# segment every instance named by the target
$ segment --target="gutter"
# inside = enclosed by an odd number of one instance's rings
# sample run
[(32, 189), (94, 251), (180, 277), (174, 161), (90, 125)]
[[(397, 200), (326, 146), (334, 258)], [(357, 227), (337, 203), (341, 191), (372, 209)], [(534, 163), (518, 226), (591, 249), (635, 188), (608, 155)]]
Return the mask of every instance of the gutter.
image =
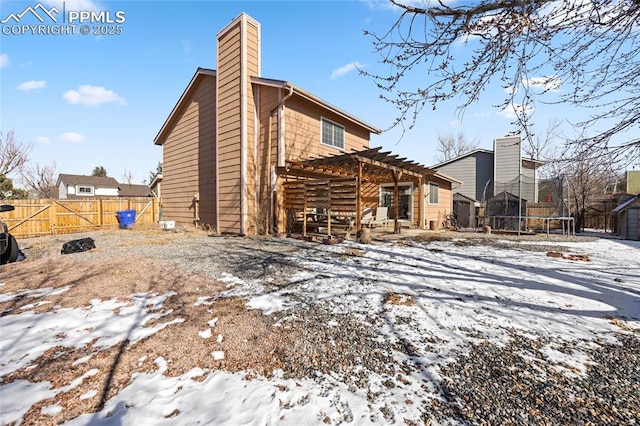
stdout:
[[(268, 119), (268, 129), (267, 129), (269, 136), (267, 150), (267, 160), (271, 165), (271, 126), (274, 113), (279, 112), (289, 98), (294, 94), (294, 86), (288, 85), (289, 92), (279, 102), (276, 107), (271, 110)], [(275, 191), (275, 187), (277, 176), (275, 172), (277, 166), (269, 166), (269, 173), (268, 183), (269, 193), (269, 221), (270, 225), (268, 231), (269, 233), (273, 228), (274, 210), (273, 203), (273, 195)], [(282, 122), (284, 121), (284, 113), (278, 121), (277, 144), (277, 165), (280, 165), (281, 155), (284, 163), (284, 155), (285, 147)]]

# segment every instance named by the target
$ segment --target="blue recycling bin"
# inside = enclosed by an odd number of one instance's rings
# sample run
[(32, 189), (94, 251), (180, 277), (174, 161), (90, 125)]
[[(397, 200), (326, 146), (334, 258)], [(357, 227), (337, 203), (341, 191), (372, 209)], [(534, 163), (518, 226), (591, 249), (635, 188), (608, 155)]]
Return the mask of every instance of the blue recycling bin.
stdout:
[(116, 211), (116, 215), (120, 229), (129, 229), (133, 227), (135, 221), (135, 217), (136, 211), (134, 210), (125, 210), (121, 211)]

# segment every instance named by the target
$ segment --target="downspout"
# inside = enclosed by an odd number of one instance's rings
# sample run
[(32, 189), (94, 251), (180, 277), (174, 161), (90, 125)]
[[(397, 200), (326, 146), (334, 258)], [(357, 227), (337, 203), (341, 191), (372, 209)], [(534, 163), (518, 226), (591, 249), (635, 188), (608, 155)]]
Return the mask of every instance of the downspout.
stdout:
[[(293, 94), (293, 86), (288, 86), (289, 92), (278, 104), (275, 108), (270, 111), (268, 122), (268, 136), (267, 159), (269, 166), (269, 177), (268, 181), (269, 195), (269, 232), (271, 233), (274, 228), (274, 200), (273, 198), (275, 190), (275, 166), (271, 166), (271, 131), (272, 117), (285, 103)], [(277, 143), (277, 159), (280, 158), (281, 149), (285, 149), (280, 145), (280, 122), (278, 122)], [(277, 165), (278, 160), (276, 160)]]

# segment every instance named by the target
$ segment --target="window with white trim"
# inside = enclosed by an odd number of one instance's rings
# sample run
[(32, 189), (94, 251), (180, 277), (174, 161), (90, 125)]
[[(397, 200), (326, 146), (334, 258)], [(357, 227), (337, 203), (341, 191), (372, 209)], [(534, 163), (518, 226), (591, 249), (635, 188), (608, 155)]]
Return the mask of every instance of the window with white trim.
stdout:
[(93, 195), (93, 187), (91, 186), (77, 186), (76, 191), (77, 195), (85, 195), (90, 196), (88, 195)]
[(436, 205), (439, 203), (438, 196), (439, 188), (439, 184), (431, 182), (429, 182), (428, 190), (429, 192), (429, 204), (432, 205)]
[(336, 123), (330, 121), (322, 117), (321, 122), (321, 144), (332, 146), (340, 149), (344, 149), (344, 127)]

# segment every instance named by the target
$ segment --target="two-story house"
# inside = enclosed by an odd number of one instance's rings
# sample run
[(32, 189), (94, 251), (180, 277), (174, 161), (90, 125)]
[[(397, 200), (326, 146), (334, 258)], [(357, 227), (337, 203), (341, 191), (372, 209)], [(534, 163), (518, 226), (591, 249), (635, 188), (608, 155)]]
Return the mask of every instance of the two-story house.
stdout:
[[(389, 187), (382, 182), (364, 196), (365, 182), (371, 190), (374, 179), (363, 177), (373, 166), (384, 171), (388, 183), (402, 186), (400, 199), (406, 205), (402, 214), (410, 225), (423, 227), (430, 214), (437, 215), (451, 210), (451, 179), (411, 162), (398, 161), (397, 157), (369, 150), (370, 134), (380, 134), (379, 129), (341, 110), (288, 81), (265, 78), (261, 76), (260, 24), (243, 12), (217, 34), (216, 70), (199, 67), (153, 141), (163, 149), (162, 203), (164, 218), (185, 224), (194, 223), (211, 227), (222, 233), (254, 234), (267, 231), (285, 231), (287, 218), (284, 205), (284, 182), (291, 177), (311, 179), (349, 176), (357, 180), (358, 198), (375, 206), (388, 197)], [(360, 164), (360, 175), (353, 169), (335, 170), (338, 163)], [(328, 158), (334, 159), (330, 165), (300, 163)]]
[(67, 174), (59, 174), (56, 186), (58, 189), (58, 199), (64, 199), (90, 197), (117, 197), (119, 194), (119, 183), (113, 177), (105, 177)]
[(430, 167), (465, 183), (461, 186), (454, 188), (453, 202), (454, 210), (462, 226), (477, 226), (476, 221), (481, 203), (496, 198), (521, 200), (531, 203), (538, 203), (538, 179), (537, 170), (543, 163), (537, 160), (522, 158), (521, 136), (513, 136), (494, 139), (494, 150), (478, 149)]

